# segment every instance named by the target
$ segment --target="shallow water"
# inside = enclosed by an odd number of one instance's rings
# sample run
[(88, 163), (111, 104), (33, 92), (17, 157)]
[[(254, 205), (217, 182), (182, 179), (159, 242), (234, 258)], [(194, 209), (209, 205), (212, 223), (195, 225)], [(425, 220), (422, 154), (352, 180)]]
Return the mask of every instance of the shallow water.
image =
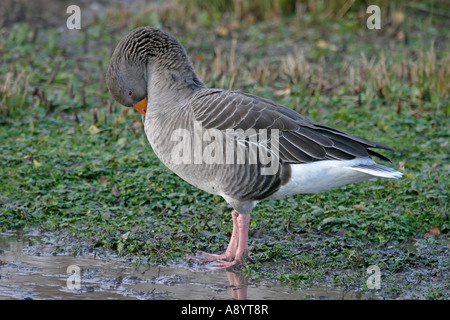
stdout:
[(40, 235), (20, 235), (12, 233), (2, 233), (0, 237), (0, 299), (144, 299), (157, 300), (184, 299), (253, 299), (271, 300), (328, 299), (365, 299), (359, 293), (344, 291), (328, 287), (314, 287), (306, 290), (294, 289), (271, 282), (249, 282), (239, 274), (234, 272), (200, 270), (186, 264), (171, 267), (141, 266), (114, 255), (91, 250), (74, 257), (51, 238), (44, 238)]

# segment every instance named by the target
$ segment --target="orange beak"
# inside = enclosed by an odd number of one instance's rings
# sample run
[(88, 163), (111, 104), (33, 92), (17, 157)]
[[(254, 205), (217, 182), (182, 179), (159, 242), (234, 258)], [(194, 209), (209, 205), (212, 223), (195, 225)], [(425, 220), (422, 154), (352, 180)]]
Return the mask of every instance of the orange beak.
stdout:
[(145, 98), (133, 106), (134, 109), (138, 111), (143, 115), (145, 116), (146, 115), (147, 103), (147, 98)]

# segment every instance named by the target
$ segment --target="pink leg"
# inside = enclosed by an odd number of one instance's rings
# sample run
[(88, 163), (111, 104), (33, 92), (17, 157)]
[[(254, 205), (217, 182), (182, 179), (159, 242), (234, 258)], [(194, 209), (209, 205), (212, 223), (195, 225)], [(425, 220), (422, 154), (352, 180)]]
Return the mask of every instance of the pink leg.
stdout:
[(231, 260), (235, 258), (239, 243), (238, 221), (239, 214), (237, 211), (233, 211), (232, 214), (233, 227), (232, 232), (231, 238), (228, 246), (223, 258), (219, 258), (222, 260)]
[(248, 235), (250, 218), (250, 214), (240, 214), (236, 211), (232, 211), (233, 229), (230, 241), (226, 251), (223, 255), (209, 254), (210, 253), (201, 252), (196, 256), (187, 256), (186, 258), (196, 259), (204, 261), (217, 261), (218, 266), (224, 268), (230, 267), (236, 264), (242, 263), (248, 256), (249, 251), (248, 248)]
[(241, 261), (248, 257), (249, 252), (248, 247), (248, 237), (250, 217), (250, 214), (239, 214), (237, 218), (238, 230), (238, 239), (239, 239), (237, 248), (235, 256), (235, 260)]
[(188, 256), (185, 258), (195, 259), (204, 261), (227, 260), (233, 260), (236, 254), (237, 249), (239, 241), (238, 224), (237, 220), (239, 213), (233, 210), (232, 215), (233, 228), (231, 238), (229, 244), (225, 253), (221, 255), (216, 254), (212, 254), (201, 251), (197, 252), (197, 256)]

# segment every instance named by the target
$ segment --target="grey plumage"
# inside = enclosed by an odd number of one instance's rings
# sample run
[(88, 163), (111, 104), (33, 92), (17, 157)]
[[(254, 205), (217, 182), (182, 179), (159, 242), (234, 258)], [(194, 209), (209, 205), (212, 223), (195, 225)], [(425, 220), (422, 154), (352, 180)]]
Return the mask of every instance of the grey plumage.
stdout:
[[(267, 99), (245, 93), (214, 89), (209, 89), (199, 80), (194, 71), (183, 46), (173, 36), (157, 28), (143, 27), (135, 30), (122, 39), (114, 52), (107, 75), (108, 85), (113, 96), (117, 96), (112, 79), (116, 79), (122, 65), (137, 65), (144, 71), (146, 64), (152, 64), (152, 76), (158, 81), (148, 83), (150, 106), (146, 121), (154, 129), (148, 132), (150, 141), (157, 154), (165, 164), (184, 179), (209, 192), (226, 195), (234, 199), (245, 201), (261, 200), (270, 196), (289, 180), (290, 174), (289, 164), (298, 164), (324, 160), (348, 160), (361, 157), (377, 156), (385, 160), (388, 158), (368, 148), (394, 149), (389, 147), (312, 121), (292, 110)], [(216, 129), (225, 133), (227, 129), (252, 129), (279, 130), (279, 169), (273, 177), (260, 174), (260, 164), (225, 165), (219, 164), (208, 165), (202, 164), (174, 165), (171, 160), (170, 153), (176, 143), (168, 140), (173, 130), (181, 128), (193, 131), (193, 121), (199, 121), (204, 129)], [(172, 101), (171, 105), (163, 102)], [(133, 74), (124, 75), (131, 78)], [(173, 98), (179, 95), (181, 99)]]
[[(258, 201), (271, 198), (280, 198), (300, 192), (317, 192), (341, 185), (365, 180), (376, 176), (397, 178), (402, 175), (393, 169), (377, 164), (371, 160), (372, 156), (390, 160), (370, 148), (395, 150), (389, 147), (310, 120), (291, 109), (266, 99), (246, 93), (207, 88), (196, 75), (184, 48), (175, 37), (157, 28), (143, 27), (134, 30), (121, 40), (113, 53), (106, 77), (108, 89), (113, 97), (125, 106), (132, 106), (147, 97), (147, 108), (144, 120), (146, 135), (156, 154), (166, 166), (186, 181), (208, 192), (223, 196), (234, 209), (241, 214), (248, 214)], [(200, 125), (202, 129), (220, 133), (224, 139), (230, 136), (230, 130), (252, 132), (249, 136), (233, 140), (232, 149), (214, 149), (214, 156), (232, 151), (232, 156), (239, 150), (244, 150), (247, 160), (243, 163), (199, 163), (195, 161), (181, 163), (174, 160), (173, 153), (180, 141), (172, 139), (175, 131), (180, 130), (196, 135), (196, 125)], [(268, 167), (268, 163), (247, 161), (255, 152), (259, 158), (267, 156), (276, 166), (274, 174), (263, 174), (261, 170)], [(254, 141), (263, 142), (256, 153), (252, 148)], [(193, 149), (193, 154), (183, 156), (194, 158), (198, 156)]]

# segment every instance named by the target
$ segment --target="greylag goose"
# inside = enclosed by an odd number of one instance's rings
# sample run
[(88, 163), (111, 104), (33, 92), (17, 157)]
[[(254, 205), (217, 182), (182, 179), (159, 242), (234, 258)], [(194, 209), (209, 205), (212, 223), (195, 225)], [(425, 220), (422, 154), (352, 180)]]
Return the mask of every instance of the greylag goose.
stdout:
[(266, 199), (280, 199), (297, 194), (315, 193), (377, 177), (398, 178), (403, 174), (393, 169), (376, 163), (371, 157), (376, 157), (389, 161), (386, 157), (371, 149), (395, 150), (388, 146), (368, 140), (310, 120), (291, 109), (267, 99), (241, 92), (207, 88), (197, 76), (182, 45), (174, 36), (160, 29), (152, 27), (140, 27), (133, 30), (120, 41), (114, 51), (106, 75), (106, 83), (112, 97), (125, 107), (133, 107), (141, 113), (147, 138), (156, 155), (170, 170), (189, 183), (209, 193), (222, 196), (233, 209), (232, 214), (233, 227), (230, 242), (224, 254), (199, 253), (192, 258), (208, 261), (221, 268), (226, 268), (240, 264), (249, 257), (248, 240), (250, 213), (257, 203)]

